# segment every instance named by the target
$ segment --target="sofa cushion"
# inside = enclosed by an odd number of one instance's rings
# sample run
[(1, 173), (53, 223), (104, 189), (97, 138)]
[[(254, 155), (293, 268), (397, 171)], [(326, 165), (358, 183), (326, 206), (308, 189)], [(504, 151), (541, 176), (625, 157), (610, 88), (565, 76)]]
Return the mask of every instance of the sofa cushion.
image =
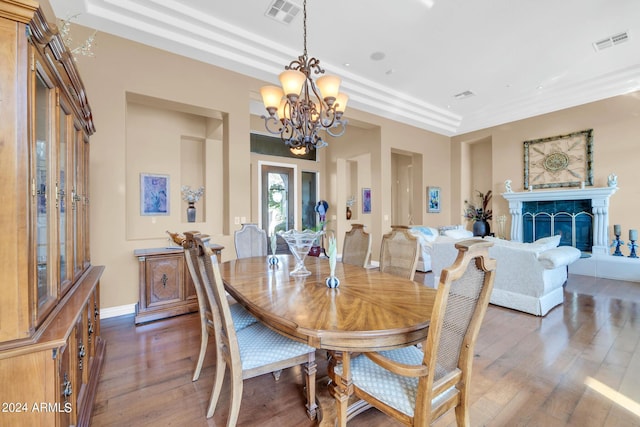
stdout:
[(580, 258), (581, 252), (576, 248), (569, 246), (563, 246), (550, 249), (543, 252), (538, 256), (538, 259), (545, 269), (555, 269), (555, 268), (568, 265)]

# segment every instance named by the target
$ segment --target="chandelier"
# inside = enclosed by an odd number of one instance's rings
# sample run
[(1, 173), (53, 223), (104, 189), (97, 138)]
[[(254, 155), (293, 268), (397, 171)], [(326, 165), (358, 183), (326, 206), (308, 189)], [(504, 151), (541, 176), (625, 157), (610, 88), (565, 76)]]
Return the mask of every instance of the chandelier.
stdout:
[[(311, 150), (327, 146), (319, 132), (324, 131), (337, 138), (345, 133), (347, 121), (342, 118), (349, 97), (339, 91), (340, 77), (325, 75), (318, 59), (307, 57), (307, 19), (306, 0), (303, 1), (304, 54), (291, 62), (279, 76), (281, 86), (265, 86), (260, 89), (264, 104), (269, 116), (261, 116), (265, 121), (265, 128), (272, 134), (279, 134), (283, 142), (288, 145), (293, 154), (302, 155)], [(314, 83), (312, 74), (324, 74)]]

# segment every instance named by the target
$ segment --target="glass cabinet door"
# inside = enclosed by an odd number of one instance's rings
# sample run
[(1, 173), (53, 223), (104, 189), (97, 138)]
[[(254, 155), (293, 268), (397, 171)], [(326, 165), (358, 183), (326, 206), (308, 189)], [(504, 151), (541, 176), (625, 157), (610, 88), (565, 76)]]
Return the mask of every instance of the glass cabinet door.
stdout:
[(34, 146), (32, 152), (32, 165), (34, 173), (32, 177), (32, 189), (35, 229), (35, 278), (36, 286), (37, 318), (39, 323), (57, 300), (57, 280), (53, 280), (53, 271), (57, 270), (57, 266), (52, 268), (51, 261), (52, 257), (51, 234), (55, 227), (51, 227), (52, 209), (51, 200), (54, 200), (49, 183), (54, 181), (51, 174), (52, 158), (52, 130), (55, 96), (55, 92), (49, 78), (36, 61), (33, 89), (32, 113), (34, 117), (32, 134)]
[(59, 251), (59, 275), (61, 294), (64, 294), (72, 283), (70, 271), (71, 264), (68, 261), (68, 234), (69, 229), (68, 224), (68, 171), (68, 148), (70, 145), (68, 142), (69, 135), (72, 133), (70, 128), (72, 124), (71, 117), (64, 103), (61, 101), (59, 110), (58, 147), (58, 165), (57, 188), (57, 199)]
[(90, 207), (89, 200), (89, 159), (90, 161), (89, 150), (90, 146), (87, 135), (83, 131), (83, 152), (84, 162), (83, 175), (84, 179), (83, 186), (83, 193), (84, 197), (83, 202), (83, 207), (84, 211), (83, 218), (83, 236), (84, 258), (84, 269), (88, 268), (91, 264), (90, 255), (90, 249), (89, 208)]
[(73, 256), (73, 273), (74, 281), (80, 276), (83, 270), (84, 260), (84, 248), (82, 240), (82, 232), (83, 208), (82, 197), (83, 191), (82, 170), (84, 165), (82, 149), (83, 140), (82, 131), (77, 124), (73, 134), (72, 160), (73, 169), (72, 184), (72, 240), (73, 248), (72, 252)]

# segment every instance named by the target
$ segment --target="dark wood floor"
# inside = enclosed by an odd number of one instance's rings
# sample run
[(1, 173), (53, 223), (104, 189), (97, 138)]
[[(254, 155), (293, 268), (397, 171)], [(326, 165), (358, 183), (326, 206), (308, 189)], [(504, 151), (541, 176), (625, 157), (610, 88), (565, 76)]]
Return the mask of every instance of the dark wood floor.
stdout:
[[(640, 426), (640, 284), (572, 275), (565, 287), (565, 303), (541, 318), (490, 305), (481, 329), (477, 345), (471, 389), (472, 426)], [(213, 419), (207, 420), (205, 414), (212, 383), (212, 355), (208, 354), (199, 382), (191, 381), (200, 341), (197, 315), (187, 315), (135, 327), (132, 315), (102, 321), (102, 333), (107, 343), (107, 354), (98, 389), (92, 420), (92, 426), (225, 426), (228, 412), (228, 398), (224, 391)], [(245, 381), (239, 426), (313, 426), (303, 409), (302, 380), (299, 368), (284, 371), (278, 383), (269, 374)], [(350, 426), (382, 427), (400, 425), (372, 408), (349, 422)], [(452, 426), (455, 420), (451, 413), (437, 421), (436, 426)], [(327, 367), (323, 352), (318, 351), (319, 375)], [(416, 280), (429, 281), (429, 275), (417, 275)]]

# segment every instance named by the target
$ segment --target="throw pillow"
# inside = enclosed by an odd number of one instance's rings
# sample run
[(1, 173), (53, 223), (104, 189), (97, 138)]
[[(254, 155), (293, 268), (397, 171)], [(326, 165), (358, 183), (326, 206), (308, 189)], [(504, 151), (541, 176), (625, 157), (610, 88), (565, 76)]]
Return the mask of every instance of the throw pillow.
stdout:
[(538, 239), (534, 242), (532, 243), (537, 244), (538, 244), (544, 247), (544, 250), (554, 248), (559, 246), (561, 236), (559, 235), (554, 235), (556, 236), (552, 236)]
[(415, 235), (419, 234), (425, 241), (430, 242), (434, 241), (438, 235), (438, 231), (430, 227), (422, 226), (410, 227), (410, 231)]
[(468, 230), (452, 229), (450, 230), (446, 230), (445, 232), (445, 236), (450, 237), (456, 239), (468, 238), (473, 237), (473, 232), (472, 232)]

